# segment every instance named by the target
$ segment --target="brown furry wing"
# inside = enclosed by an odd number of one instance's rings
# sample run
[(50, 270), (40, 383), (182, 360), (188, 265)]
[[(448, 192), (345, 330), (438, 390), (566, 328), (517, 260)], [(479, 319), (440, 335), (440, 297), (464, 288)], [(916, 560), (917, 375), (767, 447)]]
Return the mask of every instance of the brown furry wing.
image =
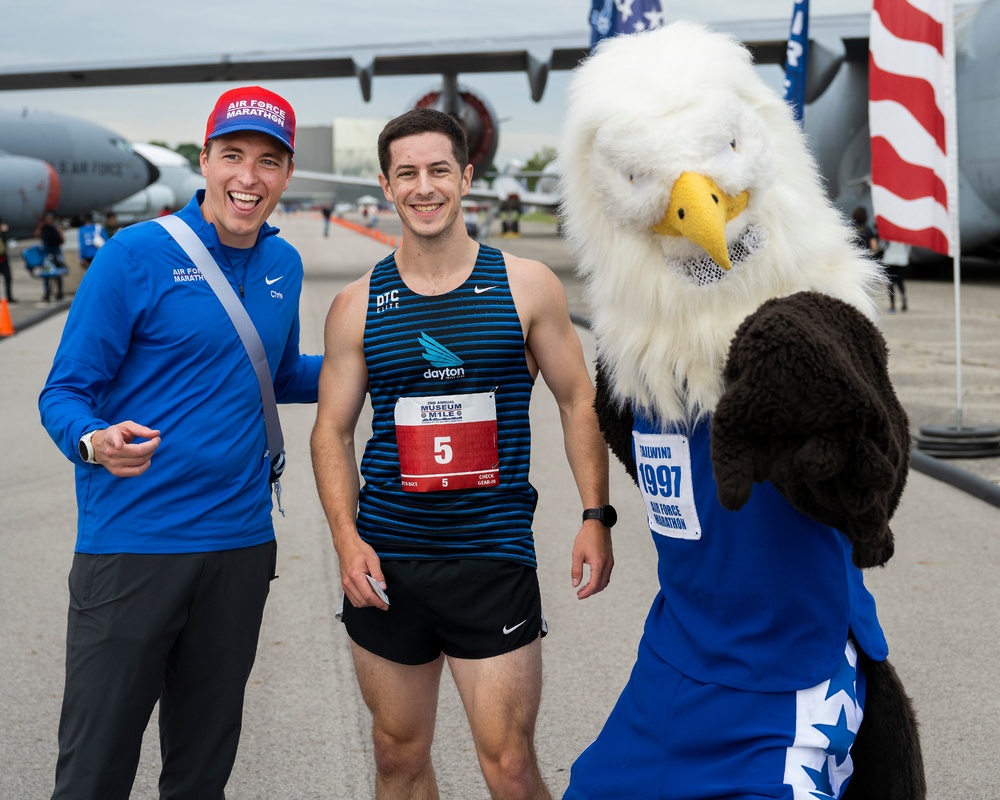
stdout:
[(633, 481), (638, 483), (633, 447), (633, 412), (631, 406), (624, 402), (616, 400), (609, 385), (608, 370), (600, 356), (596, 364), (596, 394), (594, 403), (600, 429), (613, 454), (618, 458)]
[(742, 323), (732, 342), (724, 372), (726, 388), (713, 417), (712, 456), (721, 504), (735, 511), (749, 499), (753, 481), (771, 480), (792, 506), (812, 518), (841, 530), (852, 540), (854, 561), (860, 568), (884, 564), (893, 554), (893, 541), (889, 521), (898, 504), (908, 473), (910, 439), (907, 418), (888, 379), (886, 343), (877, 328), (852, 305), (816, 292), (804, 292), (766, 302)]

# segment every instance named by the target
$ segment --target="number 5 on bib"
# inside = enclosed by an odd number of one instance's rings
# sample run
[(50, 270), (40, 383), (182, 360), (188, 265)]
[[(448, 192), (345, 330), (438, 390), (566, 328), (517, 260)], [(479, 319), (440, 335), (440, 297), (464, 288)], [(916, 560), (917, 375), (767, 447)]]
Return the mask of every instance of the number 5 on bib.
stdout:
[(401, 398), (396, 403), (394, 415), (403, 491), (421, 492), (493, 487), (499, 484), (499, 473), (495, 395), (491, 393)]

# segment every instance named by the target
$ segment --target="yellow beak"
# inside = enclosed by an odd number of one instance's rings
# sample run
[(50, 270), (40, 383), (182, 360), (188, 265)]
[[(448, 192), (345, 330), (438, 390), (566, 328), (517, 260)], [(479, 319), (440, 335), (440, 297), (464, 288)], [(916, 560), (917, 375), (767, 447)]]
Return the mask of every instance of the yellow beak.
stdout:
[(733, 197), (724, 194), (711, 178), (692, 172), (684, 172), (675, 183), (666, 215), (651, 229), (659, 234), (669, 236), (682, 236), (703, 248), (715, 262), (727, 270), (731, 267), (725, 235), (725, 225), (741, 213), (747, 206), (749, 195), (746, 190)]

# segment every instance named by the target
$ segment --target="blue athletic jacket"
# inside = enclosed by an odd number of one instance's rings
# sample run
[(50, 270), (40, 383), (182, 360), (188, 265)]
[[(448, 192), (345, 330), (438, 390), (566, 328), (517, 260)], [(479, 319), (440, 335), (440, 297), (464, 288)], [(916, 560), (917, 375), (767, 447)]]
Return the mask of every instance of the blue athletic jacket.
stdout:
[[(274, 538), (264, 418), (259, 386), (249, 358), (226, 311), (189, 259), (161, 225), (147, 221), (121, 230), (100, 249), (77, 292), (39, 404), (43, 425), (64, 454), (75, 463), (78, 513), (77, 553), (171, 553), (225, 550), (261, 544)], [(203, 189), (178, 213), (202, 239), (243, 301), (264, 344), (278, 402), (316, 402), (321, 356), (300, 356), (298, 309), (303, 273), (299, 253), (276, 235), (279, 229), (265, 224), (245, 265), (236, 274), (212, 224), (205, 223), (200, 210)], [(100, 466), (85, 464), (78, 454), (78, 440), (84, 433), (128, 420), (159, 430), (162, 439), (148, 470), (139, 477), (117, 478)]]

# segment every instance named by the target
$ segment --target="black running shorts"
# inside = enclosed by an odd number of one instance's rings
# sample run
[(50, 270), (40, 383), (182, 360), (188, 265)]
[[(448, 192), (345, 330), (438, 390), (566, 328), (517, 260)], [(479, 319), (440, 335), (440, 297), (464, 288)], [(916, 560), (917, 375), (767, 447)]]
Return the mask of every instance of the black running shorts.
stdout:
[(442, 560), (389, 560), (381, 562), (390, 604), (388, 612), (374, 607), (355, 608), (345, 596), (343, 620), (353, 641), (366, 650), (396, 663), (414, 665), (432, 662), (443, 652), (450, 656), (467, 659), (487, 658), (515, 650), (533, 641), (545, 632), (537, 574), (534, 568), (511, 561), (484, 559), (446, 559)]

